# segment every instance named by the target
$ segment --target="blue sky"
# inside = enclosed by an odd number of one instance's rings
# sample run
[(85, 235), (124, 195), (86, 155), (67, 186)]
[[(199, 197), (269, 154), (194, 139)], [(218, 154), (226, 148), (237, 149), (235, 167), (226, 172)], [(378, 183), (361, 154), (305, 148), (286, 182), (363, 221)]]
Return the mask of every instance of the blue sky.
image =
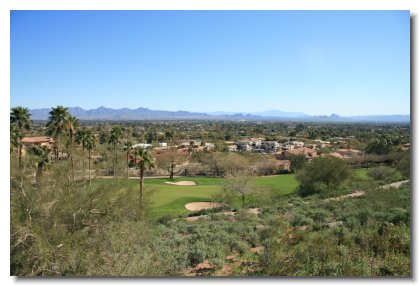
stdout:
[(162, 110), (182, 110), (206, 112), (222, 111), (254, 112), (274, 109), (307, 113), (312, 115), (333, 113), (344, 115), (410, 114), (410, 32), (409, 11), (11, 11), (11, 106), (21, 105), (31, 108), (49, 107), (58, 105), (94, 108), (101, 106), (117, 108), (125, 107), (134, 108), (143, 107)]

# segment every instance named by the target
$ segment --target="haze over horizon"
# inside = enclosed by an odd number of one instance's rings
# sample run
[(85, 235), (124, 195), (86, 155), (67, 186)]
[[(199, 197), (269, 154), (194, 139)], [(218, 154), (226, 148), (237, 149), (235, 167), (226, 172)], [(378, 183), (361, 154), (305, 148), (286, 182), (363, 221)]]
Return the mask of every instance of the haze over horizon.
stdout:
[[(152, 109), (142, 106), (131, 108), (126, 107), (120, 108), (115, 108), (104, 106), (99, 106), (95, 108), (85, 108), (78, 106), (64, 106), (70, 109), (78, 109), (80, 108), (84, 111), (91, 111), (103, 109), (121, 110), (128, 109), (132, 111), (140, 109), (144, 109), (152, 111), (156, 111), (171, 112), (175, 113), (180, 111), (190, 113), (198, 113), (205, 114), (213, 116), (224, 115), (230, 115), (241, 114), (245, 116), (248, 115), (255, 115), (263, 117), (294, 117), (298, 118), (326, 116), (354, 117), (391, 116), (399, 115), (404, 116), (410, 116), (410, 113), (404, 114), (359, 114), (343, 115), (334, 113), (328, 114), (311, 114), (295, 111), (274, 110), (252, 111), (234, 111), (236, 112), (218, 111), (209, 112), (193, 111), (184, 109), (174, 110)], [(40, 111), (46, 109), (50, 109), (53, 107), (45, 107), (41, 108), (28, 108), (31, 110), (36, 111)]]
[(410, 11), (11, 11), (11, 106), (21, 105), (34, 109), (60, 105), (93, 109), (103, 106), (116, 109), (145, 107), (154, 110), (201, 112), (208, 113), (217, 111), (251, 113), (273, 110), (319, 115), (337, 114), (341, 116), (410, 114)]

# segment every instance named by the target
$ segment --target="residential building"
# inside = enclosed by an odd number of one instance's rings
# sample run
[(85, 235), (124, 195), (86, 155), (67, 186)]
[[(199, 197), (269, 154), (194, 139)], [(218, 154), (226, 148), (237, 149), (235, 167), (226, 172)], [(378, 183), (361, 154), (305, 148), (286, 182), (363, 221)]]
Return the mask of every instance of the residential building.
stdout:
[(24, 147), (31, 147), (36, 145), (38, 146), (42, 146), (51, 147), (54, 142), (54, 141), (51, 137), (43, 136), (33, 136), (29, 137), (23, 137), (21, 141), (22, 141)]
[(234, 145), (228, 145), (227, 147), (230, 152), (236, 152), (238, 150), (238, 146), (236, 144)]
[(262, 149), (266, 151), (264, 152), (270, 153), (275, 152), (279, 149), (280, 145), (278, 142), (274, 141), (262, 141), (260, 147)]
[(167, 148), (167, 143), (165, 142), (161, 142), (157, 144), (159, 145), (158, 146), (162, 148)]
[(303, 154), (307, 159), (311, 159), (315, 157), (317, 157), (317, 152), (314, 150), (309, 148), (303, 147), (301, 148), (297, 148), (290, 150), (285, 150), (278, 152), (274, 153), (275, 158), (279, 160), (282, 160), (290, 158), (290, 156), (294, 155)]
[(304, 147), (312, 149), (316, 149), (317, 145), (315, 144), (304, 144)]
[(357, 156), (362, 155), (362, 151), (354, 149), (340, 149), (336, 150), (336, 152), (344, 156), (344, 158), (352, 158)]
[(131, 147), (136, 148), (141, 148), (145, 149), (153, 147), (152, 146), (151, 144), (143, 143), (139, 143), (135, 144)]
[(204, 149), (209, 150), (213, 150), (215, 148), (215, 144), (213, 143), (205, 143), (204, 145)]
[(249, 140), (242, 140), (237, 143), (237, 149), (241, 151), (250, 151), (252, 150), (251, 143)]
[(304, 142), (298, 141), (291, 141), (290, 144), (298, 148), (300, 148), (304, 146)]

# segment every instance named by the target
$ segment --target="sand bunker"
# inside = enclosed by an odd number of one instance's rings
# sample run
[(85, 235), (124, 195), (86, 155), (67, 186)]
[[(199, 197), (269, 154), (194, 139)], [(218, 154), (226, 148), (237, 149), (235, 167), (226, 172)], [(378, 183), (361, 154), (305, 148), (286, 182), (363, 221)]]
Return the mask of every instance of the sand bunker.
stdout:
[(195, 185), (197, 184), (193, 181), (181, 181), (177, 182), (166, 182), (164, 183), (174, 185), (187, 186)]
[(219, 203), (207, 202), (192, 202), (194, 203), (189, 203), (185, 205), (185, 208), (188, 210), (193, 211), (197, 211), (205, 209), (209, 209), (219, 207), (223, 205), (224, 204)]

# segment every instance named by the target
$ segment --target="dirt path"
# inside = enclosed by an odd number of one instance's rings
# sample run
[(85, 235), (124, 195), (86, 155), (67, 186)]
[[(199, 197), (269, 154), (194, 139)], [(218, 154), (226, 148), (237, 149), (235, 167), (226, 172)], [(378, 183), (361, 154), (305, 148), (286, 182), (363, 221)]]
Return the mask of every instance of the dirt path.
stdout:
[(351, 197), (357, 197), (365, 195), (365, 192), (363, 191), (356, 191), (350, 194), (344, 195), (337, 197), (330, 198), (328, 199), (323, 200), (325, 201), (339, 201), (343, 199), (345, 199)]
[(409, 182), (409, 180), (403, 180), (405, 181), (401, 181), (392, 183), (382, 186), (381, 185), (381, 189), (399, 188), (402, 185)]
[[(363, 191), (354, 191), (353, 193), (346, 195), (342, 195), (342, 196), (325, 199), (324, 201), (340, 201), (340, 200), (352, 197), (359, 197), (365, 195), (365, 192)], [(403, 180), (405, 181), (392, 182), (394, 183), (387, 184), (380, 187), (378, 188), (383, 189), (398, 188), (402, 185), (409, 182), (409, 180)]]

